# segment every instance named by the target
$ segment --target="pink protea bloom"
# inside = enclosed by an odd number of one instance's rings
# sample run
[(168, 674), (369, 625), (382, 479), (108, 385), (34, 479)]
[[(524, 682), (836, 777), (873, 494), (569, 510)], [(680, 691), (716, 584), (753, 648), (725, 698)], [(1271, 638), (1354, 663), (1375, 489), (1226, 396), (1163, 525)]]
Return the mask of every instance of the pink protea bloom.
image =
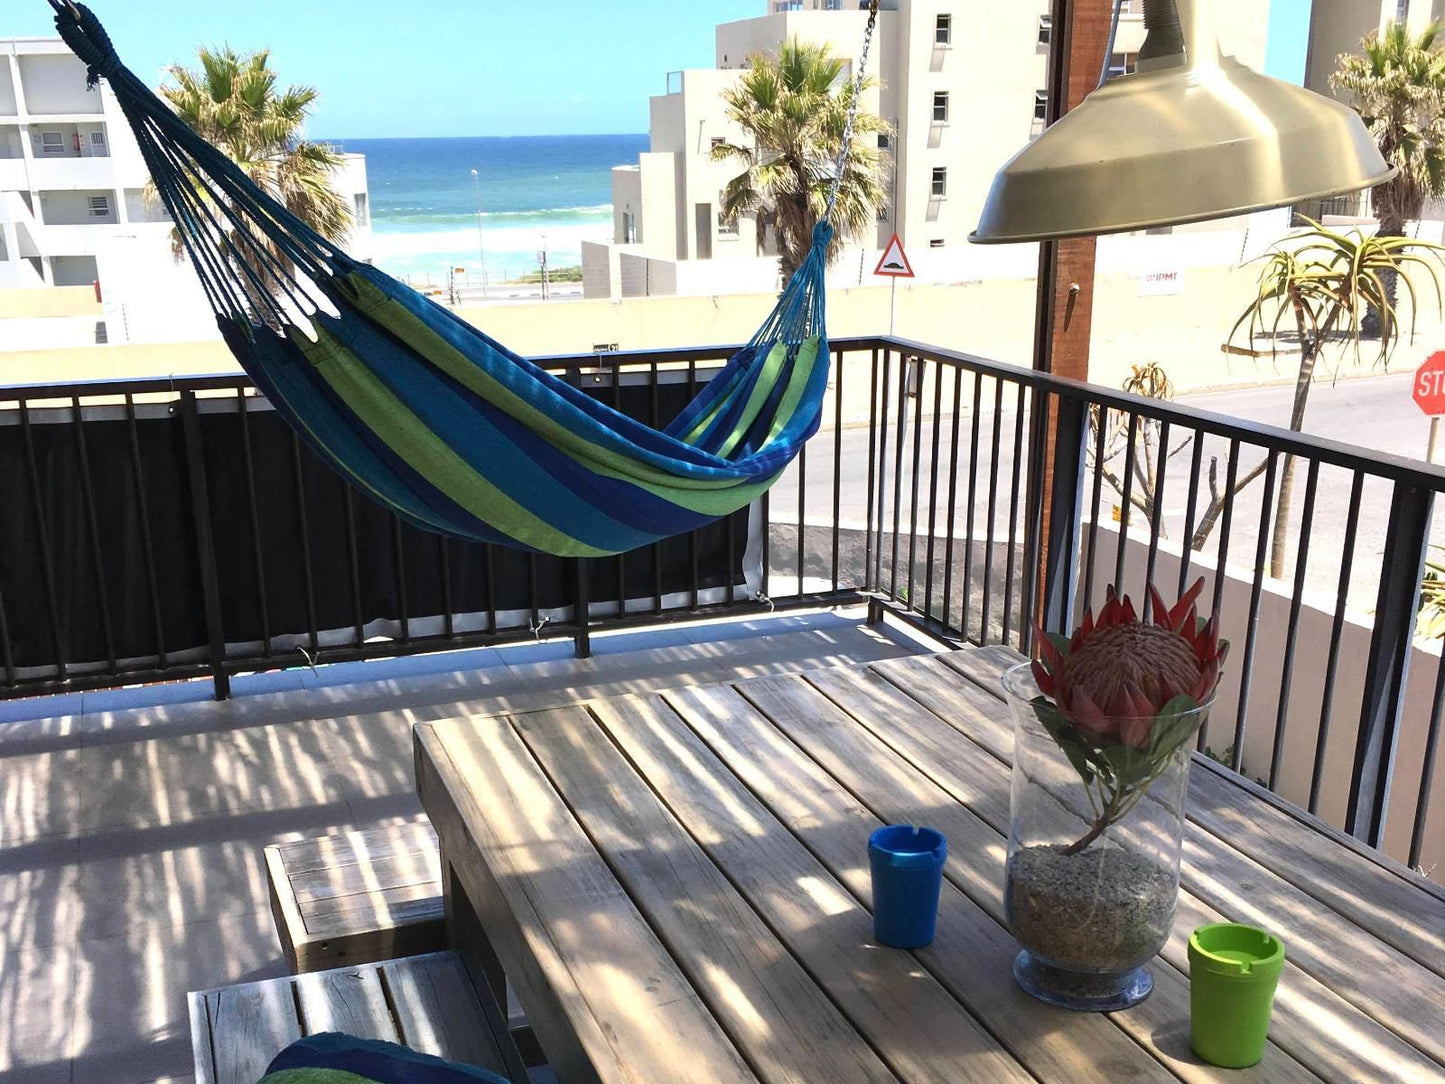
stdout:
[(1155, 721), (1163, 708), (1181, 694), (1202, 705), (1211, 697), (1219, 678), (1228, 644), (1219, 642), (1216, 619), (1200, 624), (1195, 603), (1205, 584), (1201, 577), (1171, 609), (1151, 584), (1148, 589), (1152, 600), (1152, 621), (1141, 621), (1127, 595), (1120, 598), (1111, 585), (1097, 620), (1090, 611), (1063, 652), (1039, 630), (1040, 658), (1031, 665), (1041, 691), (1053, 698), (1060, 712), (1088, 739), (1100, 746), (1126, 744), (1136, 748), (1147, 747)]

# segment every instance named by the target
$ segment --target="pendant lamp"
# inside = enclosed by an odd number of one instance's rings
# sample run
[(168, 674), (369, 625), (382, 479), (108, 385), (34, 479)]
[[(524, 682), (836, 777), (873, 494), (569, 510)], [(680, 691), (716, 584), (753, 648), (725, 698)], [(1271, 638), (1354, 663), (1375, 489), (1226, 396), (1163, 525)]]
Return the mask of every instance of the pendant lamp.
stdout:
[(1135, 73), (1108, 81), (1007, 163), (996, 175), (972, 243), (1009, 243), (1122, 232), (1237, 215), (1353, 191), (1381, 183), (1393, 175), (1356, 111), (1338, 102), (1252, 70), (1220, 52), (1209, 0), (1145, 0), (1146, 38)]

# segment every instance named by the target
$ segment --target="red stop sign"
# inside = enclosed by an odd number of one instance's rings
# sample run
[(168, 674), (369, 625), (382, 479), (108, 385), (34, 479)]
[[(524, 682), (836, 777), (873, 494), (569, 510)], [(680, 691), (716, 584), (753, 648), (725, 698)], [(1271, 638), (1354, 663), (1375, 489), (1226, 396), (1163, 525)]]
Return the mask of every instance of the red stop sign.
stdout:
[(1445, 415), (1445, 350), (1434, 354), (1424, 362), (1417, 371), (1412, 391), (1414, 399), (1425, 414), (1432, 416)]

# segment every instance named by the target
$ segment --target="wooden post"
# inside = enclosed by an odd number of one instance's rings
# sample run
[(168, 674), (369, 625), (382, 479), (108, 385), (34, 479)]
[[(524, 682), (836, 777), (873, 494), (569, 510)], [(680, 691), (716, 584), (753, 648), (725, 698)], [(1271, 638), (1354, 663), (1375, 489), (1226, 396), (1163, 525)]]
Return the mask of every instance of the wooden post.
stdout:
[[(1091, 237), (1040, 244), (1033, 365), (1036, 370), (1079, 380), (1088, 380), (1094, 291), (1096, 240)], [(1113, 0), (1052, 0), (1053, 36), (1049, 53), (1047, 124), (1052, 124), (1096, 88), (1105, 57), (1112, 17)], [(1039, 484), (1034, 499), (1042, 502), (1041, 540), (1049, 540), (1055, 437), (1053, 429), (1043, 430), (1043, 403), (1034, 401), (1035, 448), (1043, 448), (1044, 468), (1033, 475)], [(1042, 577), (1050, 558), (1040, 550), (1040, 569), (1030, 571)], [(1042, 578), (1035, 597), (1043, 602)]]

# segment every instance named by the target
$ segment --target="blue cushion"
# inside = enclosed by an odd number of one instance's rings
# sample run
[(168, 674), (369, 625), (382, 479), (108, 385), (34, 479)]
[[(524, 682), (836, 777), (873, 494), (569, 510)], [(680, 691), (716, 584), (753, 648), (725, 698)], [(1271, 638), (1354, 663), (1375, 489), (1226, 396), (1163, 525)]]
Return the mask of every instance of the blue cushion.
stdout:
[(317, 1033), (299, 1040), (277, 1055), (268, 1068), (268, 1074), (307, 1068), (341, 1070), (380, 1084), (509, 1084), (507, 1078), (486, 1070), (421, 1053), (393, 1043), (361, 1039), (338, 1033)]

